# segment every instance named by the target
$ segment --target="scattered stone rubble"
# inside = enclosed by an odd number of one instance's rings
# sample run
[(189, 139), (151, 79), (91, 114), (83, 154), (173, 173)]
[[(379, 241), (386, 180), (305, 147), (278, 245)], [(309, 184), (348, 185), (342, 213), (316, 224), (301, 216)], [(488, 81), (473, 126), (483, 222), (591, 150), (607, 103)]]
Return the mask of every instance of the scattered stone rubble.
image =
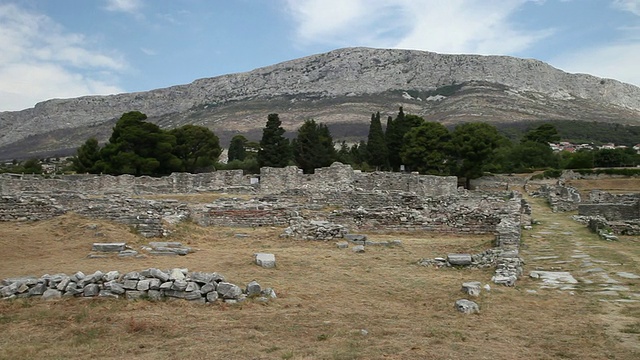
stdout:
[(285, 228), (283, 234), (279, 235), (282, 237), (288, 237), (306, 240), (321, 240), (325, 241), (340, 238), (344, 238), (348, 231), (343, 225), (332, 223), (327, 221), (307, 220), (301, 218), (291, 219), (289, 227)]
[(104, 273), (100, 271), (86, 275), (79, 271), (71, 275), (62, 274), (44, 275), (39, 278), (33, 277), (26, 277), (7, 279), (0, 282), (0, 297), (4, 299), (39, 297), (44, 300), (56, 299), (70, 297), (89, 297), (137, 299), (147, 299), (155, 301), (174, 299), (182, 299), (200, 303), (212, 303), (219, 301), (230, 303), (242, 302), (248, 298), (255, 298), (259, 301), (268, 301), (276, 297), (275, 291), (270, 288), (262, 288), (255, 280), (243, 287), (227, 282), (223, 276), (217, 273), (195, 272), (190, 272), (186, 269), (161, 270), (152, 268), (138, 272), (130, 272), (122, 275), (117, 271), (111, 271)]

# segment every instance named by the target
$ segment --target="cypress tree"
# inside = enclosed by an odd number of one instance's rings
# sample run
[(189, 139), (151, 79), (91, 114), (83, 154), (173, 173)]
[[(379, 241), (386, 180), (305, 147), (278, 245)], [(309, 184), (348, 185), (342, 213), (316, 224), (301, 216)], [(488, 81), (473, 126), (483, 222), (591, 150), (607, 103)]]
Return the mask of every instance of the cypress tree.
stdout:
[(284, 137), (285, 130), (282, 127), (278, 114), (269, 114), (265, 128), (263, 130), (263, 135), (260, 144), (260, 149), (258, 152), (257, 160), (260, 167), (286, 167), (291, 159), (291, 150), (289, 140)]
[(388, 167), (388, 151), (384, 133), (383, 132), (380, 119), (380, 114), (378, 111), (376, 114), (372, 114), (371, 119), (368, 136), (367, 147), (368, 151), (367, 158), (368, 164), (374, 166), (378, 169)]

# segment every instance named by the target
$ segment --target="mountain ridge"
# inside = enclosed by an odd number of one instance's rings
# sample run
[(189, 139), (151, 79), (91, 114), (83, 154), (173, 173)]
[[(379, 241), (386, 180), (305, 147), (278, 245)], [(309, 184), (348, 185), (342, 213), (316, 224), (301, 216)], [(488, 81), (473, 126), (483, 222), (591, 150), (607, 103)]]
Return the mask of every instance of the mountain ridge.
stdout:
[[(372, 111), (396, 111), (398, 106), (405, 106), (409, 112), (440, 122), (479, 121), (497, 122), (542, 119), (582, 119), (640, 125), (640, 88), (615, 80), (584, 74), (570, 74), (538, 60), (504, 56), (470, 55), (453, 55), (413, 50), (358, 48), (341, 49), (291, 60), (245, 72), (195, 80), (191, 83), (143, 92), (49, 100), (37, 104), (32, 108), (11, 112), (0, 112), (0, 155), (6, 148), (33, 140), (30, 151), (47, 151), (78, 146), (87, 139), (67, 140), (63, 145), (52, 138), (44, 142), (45, 135), (60, 131), (88, 134), (91, 128), (102, 129), (99, 136), (104, 140), (104, 131), (124, 112), (136, 110), (146, 113), (151, 121), (167, 128), (193, 123), (209, 127), (218, 132), (242, 133), (262, 128), (269, 112), (280, 112), (285, 128), (294, 129), (309, 116), (328, 123), (367, 123)], [(458, 88), (446, 96), (441, 94), (451, 87)]]

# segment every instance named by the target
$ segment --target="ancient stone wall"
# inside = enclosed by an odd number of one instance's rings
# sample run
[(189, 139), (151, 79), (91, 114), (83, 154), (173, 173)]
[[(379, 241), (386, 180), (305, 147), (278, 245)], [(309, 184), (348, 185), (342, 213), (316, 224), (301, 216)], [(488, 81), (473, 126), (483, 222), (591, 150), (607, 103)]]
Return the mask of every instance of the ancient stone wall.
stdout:
[(334, 191), (340, 192), (353, 190), (360, 191), (394, 191), (411, 192), (421, 196), (436, 197), (454, 195), (457, 191), (457, 178), (452, 176), (432, 176), (409, 173), (374, 172), (366, 173), (355, 171), (348, 165), (334, 163), (330, 167), (316, 169), (315, 174), (303, 174), (301, 170), (296, 167), (276, 168), (261, 168), (260, 181), (260, 192), (267, 194), (274, 194), (298, 190), (310, 190), (318, 192)]
[(226, 170), (207, 173), (194, 174), (186, 173), (174, 173), (168, 176), (157, 178), (144, 176), (136, 177), (129, 175), (112, 176), (108, 175), (66, 175), (53, 178), (46, 178), (36, 175), (0, 174), (0, 195), (13, 195), (28, 192), (49, 192), (53, 193), (68, 192), (87, 194), (123, 194), (127, 195), (160, 194), (195, 193), (200, 192), (237, 191), (250, 192), (255, 190), (250, 184), (250, 180), (242, 174), (242, 170)]
[(70, 192), (85, 194), (121, 194), (128, 195), (171, 194), (210, 192), (251, 193), (276, 194), (289, 192), (295, 190), (306, 190), (315, 192), (334, 191), (340, 192), (353, 190), (368, 191), (395, 191), (412, 192), (421, 196), (437, 197), (455, 194), (457, 190), (457, 177), (444, 177), (402, 173), (390, 173), (384, 172), (364, 173), (354, 170), (348, 165), (334, 163), (330, 167), (316, 169), (316, 174), (303, 174), (301, 169), (294, 166), (282, 168), (261, 168), (260, 184), (251, 184), (250, 176), (244, 176), (241, 170), (228, 170), (197, 174), (181, 173), (174, 173), (168, 176), (156, 178), (144, 176), (136, 177), (129, 175), (112, 176), (108, 175), (67, 175), (54, 178), (46, 178), (36, 175), (0, 174), (0, 195), (13, 195), (29, 192), (49, 192), (53, 193)]
[(151, 268), (140, 272), (130, 272), (122, 275), (117, 271), (111, 271), (104, 273), (100, 271), (87, 275), (81, 272), (70, 275), (63, 274), (45, 275), (39, 278), (31, 277), (7, 279), (0, 282), (0, 298), (7, 299), (33, 297), (38, 297), (44, 300), (51, 300), (66, 297), (81, 297), (124, 298), (132, 300), (141, 299), (148, 299), (154, 301), (166, 299), (180, 299), (203, 303), (213, 303), (218, 301), (230, 303), (235, 303), (243, 301), (249, 297), (255, 297), (262, 301), (267, 301), (276, 297), (275, 291), (270, 288), (263, 289), (257, 282), (252, 281), (243, 288), (237, 285), (227, 282), (223, 276), (217, 273), (190, 272), (186, 269), (174, 269), (165, 271), (155, 268)]
[(592, 204), (593, 203), (579, 205), (578, 210), (579, 215), (584, 216), (601, 216), (610, 221), (629, 220), (640, 219), (640, 201), (633, 203), (614, 203)]

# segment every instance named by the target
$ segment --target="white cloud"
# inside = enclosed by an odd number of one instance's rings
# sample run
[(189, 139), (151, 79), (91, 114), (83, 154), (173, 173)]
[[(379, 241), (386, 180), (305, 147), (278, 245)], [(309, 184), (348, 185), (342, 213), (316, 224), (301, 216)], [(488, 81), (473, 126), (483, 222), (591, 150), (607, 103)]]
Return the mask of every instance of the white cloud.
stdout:
[(153, 50), (154, 49), (144, 48), (140, 48), (141, 51), (145, 54), (149, 56), (153, 56), (157, 55), (157, 51)]
[(446, 1), (434, 0), (353, 0), (348, 2), (340, 0), (287, 0), (287, 8), (297, 24), (297, 40), (304, 45), (316, 43), (344, 46), (360, 46), (406, 48), (450, 53), (513, 54), (523, 50), (552, 33), (550, 29), (531, 32), (518, 31), (507, 19), (528, 0), (450, 0)]
[(141, 9), (143, 5), (142, 0), (107, 0), (107, 4), (105, 7), (107, 10), (115, 12), (123, 12), (132, 14), (136, 14)]
[(109, 94), (123, 92), (117, 85), (117, 74), (127, 68), (127, 64), (119, 55), (107, 54), (92, 49), (83, 35), (66, 32), (61, 26), (46, 16), (30, 12), (12, 4), (0, 5), (0, 81), (0, 111), (9, 110), (18, 110), (33, 106), (37, 102), (52, 98), (74, 97), (93, 94)]
[(613, 6), (618, 9), (631, 12), (639, 16), (640, 16), (640, 1), (636, 0), (614, 0), (613, 2)]

